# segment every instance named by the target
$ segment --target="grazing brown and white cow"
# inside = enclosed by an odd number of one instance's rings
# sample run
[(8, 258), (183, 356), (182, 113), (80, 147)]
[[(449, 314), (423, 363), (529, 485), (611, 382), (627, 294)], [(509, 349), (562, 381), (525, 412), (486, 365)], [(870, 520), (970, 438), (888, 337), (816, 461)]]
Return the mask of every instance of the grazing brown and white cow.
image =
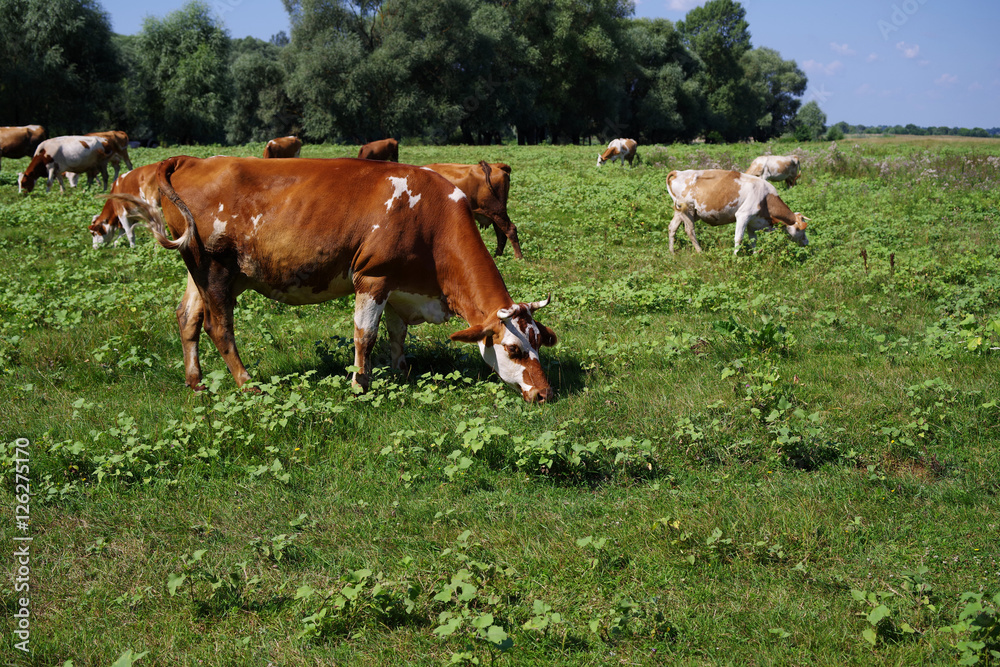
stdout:
[(804, 247), (808, 243), (805, 232), (808, 220), (799, 213), (793, 213), (777, 194), (775, 187), (764, 179), (735, 171), (719, 170), (671, 171), (666, 180), (667, 189), (674, 203), (674, 215), (669, 227), (669, 249), (673, 254), (675, 231), (682, 224), (696, 251), (702, 252), (694, 233), (694, 221), (699, 220), (713, 226), (736, 224), (734, 253), (738, 252), (744, 234), (748, 233), (753, 241), (757, 232), (781, 225), (792, 239)]
[(607, 161), (615, 162), (616, 160), (620, 160), (623, 167), (626, 159), (631, 167), (636, 153), (637, 143), (634, 139), (619, 138), (612, 140), (609, 144), (607, 149), (598, 157), (597, 166), (601, 166)]
[(111, 153), (107, 140), (99, 137), (69, 135), (49, 139), (40, 143), (30, 163), (23, 173), (18, 174), (18, 191), (26, 194), (32, 191), (37, 179), (47, 175), (46, 192), (50, 191), (53, 180), (58, 177), (61, 192), (65, 192), (63, 175), (65, 172), (88, 173), (88, 186), (94, 181), (89, 175), (90, 170), (100, 171), (103, 181), (103, 189), (107, 190), (108, 182), (106, 165)]
[(45, 128), (40, 125), (30, 125), (26, 126), (18, 126), (0, 127), (0, 159), (7, 157), (14, 159), (33, 156), (38, 144), (45, 140), (46, 136)]
[[(141, 214), (131, 202), (118, 198), (108, 197), (101, 211), (93, 217), (89, 229), (93, 236), (93, 248), (97, 249), (103, 245), (109, 245), (121, 234), (125, 235), (131, 248), (135, 246), (134, 226), (129, 219), (143, 219)], [(160, 163), (152, 163), (127, 172), (116, 179), (112, 185), (111, 194), (125, 194), (134, 196), (153, 206), (159, 206), (159, 188), (157, 180), (157, 170)]]
[[(234, 337), (233, 314), (237, 295), (250, 289), (276, 300), (296, 305), (318, 303), (354, 293), (355, 384), (365, 391), (370, 386), (371, 356), (380, 319), (386, 319), (392, 367), (405, 372), (404, 342), (407, 326), (426, 322), (441, 323), (458, 314), (470, 327), (450, 335), (453, 340), (478, 344), (483, 357), (504, 381), (519, 387), (526, 401), (550, 400), (554, 394), (539, 361), (539, 347), (556, 344), (555, 333), (533, 320), (533, 313), (550, 302), (514, 303), (478, 232), (471, 210), (462, 191), (432, 170), (393, 163), (348, 159), (312, 159), (196, 158), (181, 156), (162, 161), (157, 175), (162, 205), (161, 210), (136, 197), (128, 199), (143, 211), (153, 235), (162, 246), (179, 251), (188, 269), (188, 287), (177, 310), (188, 386), (203, 388), (197, 347), (202, 326), (212, 339), (240, 387), (251, 379), (239, 357)], [(166, 238), (168, 227), (176, 240)]]
[(800, 174), (800, 165), (798, 156), (761, 156), (754, 159), (745, 173), (760, 177), (772, 182), (785, 182), (787, 188), (796, 185)]
[(398, 140), (390, 138), (382, 140), (370, 142), (362, 146), (359, 151), (358, 158), (363, 159), (398, 162)]
[(292, 136), (286, 136), (273, 139), (268, 142), (264, 149), (263, 158), (292, 158), (299, 157), (302, 145), (302, 141), (298, 137)]
[[(111, 152), (107, 163), (112, 165), (114, 172), (112, 182), (117, 181), (120, 171), (120, 164), (123, 160), (128, 171), (133, 169), (128, 153), (129, 137), (124, 131), (104, 131), (85, 134), (84, 136), (98, 137), (105, 140), (105, 147)], [(74, 172), (67, 172), (66, 176), (71, 186), (76, 188), (78, 179), (78, 174)], [(93, 168), (87, 171), (88, 183), (92, 182), (98, 172), (97, 168)]]
[(510, 219), (507, 210), (507, 204), (509, 193), (511, 167), (506, 164), (481, 162), (477, 165), (442, 163), (429, 164), (425, 166), (442, 175), (461, 190), (468, 199), (473, 213), (483, 230), (492, 224), (496, 233), (497, 243), (496, 256), (501, 256), (506, 243), (509, 239), (514, 250), (515, 257), (519, 259), (523, 258), (519, 243), (517, 228)]

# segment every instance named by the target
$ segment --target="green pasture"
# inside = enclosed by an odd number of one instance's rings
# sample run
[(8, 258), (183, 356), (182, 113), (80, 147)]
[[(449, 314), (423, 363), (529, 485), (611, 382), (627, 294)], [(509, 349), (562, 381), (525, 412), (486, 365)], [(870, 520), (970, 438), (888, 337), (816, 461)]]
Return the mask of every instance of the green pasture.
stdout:
[[(503, 161), (513, 167), (510, 208), (526, 259), (506, 254), (496, 261), (515, 301), (552, 300), (536, 317), (555, 331), (560, 343), (541, 354), (557, 400), (532, 406), (490, 373), (475, 347), (448, 341), (464, 322), (413, 327), (408, 338), (409, 377), (389, 373), (383, 347), (371, 393), (354, 395), (345, 369), (352, 364), (352, 299), (297, 309), (247, 293), (236, 307), (236, 340), (261, 393), (240, 393), (207, 336), (200, 347), (209, 390), (197, 395), (185, 387), (174, 309), (185, 287), (182, 261), (138, 229), (138, 246), (93, 250), (87, 226), (102, 204), (96, 188), (18, 196), (15, 175), (27, 160), (4, 160), (0, 177), (0, 484), (4, 620), (3, 665), (346, 665), (696, 665), (999, 664), (1000, 647), (1000, 142), (853, 142), (841, 143), (641, 147), (636, 167), (594, 166), (600, 146), (420, 147), (402, 143), (399, 157), (409, 163)], [(696, 254), (681, 230), (673, 257), (666, 248), (671, 209), (664, 178), (671, 169), (745, 166), (765, 151), (802, 156), (800, 186), (779, 192), (792, 209), (810, 217), (808, 248), (771, 233), (733, 256), (733, 228), (695, 227), (705, 253)], [(30, 654), (15, 648), (16, 609), (14, 537), (26, 535), (30, 542)], [(15, 441), (29, 440), (30, 531), (16, 527)], [(239, 147), (185, 147), (131, 150), (136, 167), (177, 154), (262, 154), (263, 143)], [(356, 146), (305, 146), (302, 157), (354, 156)]]

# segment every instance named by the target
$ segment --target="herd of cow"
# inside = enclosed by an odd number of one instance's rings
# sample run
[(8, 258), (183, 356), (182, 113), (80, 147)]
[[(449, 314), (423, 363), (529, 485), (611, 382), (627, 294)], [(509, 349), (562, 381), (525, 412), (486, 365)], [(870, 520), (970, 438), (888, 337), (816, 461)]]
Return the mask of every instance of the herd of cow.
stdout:
[[(64, 173), (74, 186), (78, 173), (88, 174), (88, 185), (99, 171), (107, 188), (107, 164), (116, 169), (111, 192), (90, 226), (95, 249), (123, 234), (134, 245), (134, 221), (141, 221), (163, 247), (179, 251), (188, 271), (187, 288), (177, 309), (187, 385), (196, 390), (203, 388), (197, 344), (204, 329), (218, 349), (239, 387), (251, 380), (236, 348), (233, 317), (237, 295), (249, 289), (288, 304), (311, 304), (355, 294), (354, 327), (355, 357), (353, 383), (365, 392), (371, 384), (371, 354), (381, 319), (386, 323), (392, 368), (405, 373), (404, 342), (408, 326), (462, 317), (470, 326), (451, 335), (452, 340), (478, 344), (482, 357), (504, 381), (519, 388), (527, 402), (551, 400), (554, 394), (540, 363), (539, 348), (556, 344), (556, 335), (532, 316), (551, 301), (514, 303), (475, 225), (495, 227), (498, 257), (509, 239), (517, 258), (523, 258), (516, 228), (507, 213), (511, 168), (503, 163), (406, 165), (398, 162), (398, 142), (391, 138), (362, 146), (357, 159), (300, 159), (301, 141), (295, 136), (268, 141), (263, 157), (276, 159), (180, 156), (132, 169), (125, 132), (105, 132), (45, 139), (44, 127), (0, 127), (0, 157), (33, 157), (18, 179), (19, 192), (30, 193), (38, 178), (59, 179), (62, 190)], [(673, 252), (675, 230), (682, 224), (696, 251), (701, 251), (692, 229), (695, 219), (711, 225), (736, 224), (736, 250), (745, 235), (781, 224), (793, 239), (805, 246), (806, 218), (786, 207), (770, 180), (794, 185), (799, 175), (798, 158), (766, 156), (756, 159), (746, 173), (721, 170), (671, 171), (665, 183), (675, 206), (668, 237)], [(616, 138), (598, 158), (598, 167), (609, 160), (633, 163), (636, 141)], [(118, 177), (121, 160), (129, 171)]]

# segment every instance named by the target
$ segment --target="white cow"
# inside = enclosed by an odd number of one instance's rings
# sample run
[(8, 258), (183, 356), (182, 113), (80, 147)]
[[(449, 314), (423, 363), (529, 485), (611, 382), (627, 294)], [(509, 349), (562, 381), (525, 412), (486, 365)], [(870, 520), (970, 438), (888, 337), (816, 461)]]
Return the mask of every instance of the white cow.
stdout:
[(753, 160), (746, 173), (751, 175), (760, 177), (772, 182), (785, 182), (786, 186), (790, 187), (795, 185), (800, 174), (800, 165), (798, 156), (761, 156)]
[(615, 162), (617, 160), (621, 161), (622, 166), (624, 166), (626, 159), (631, 167), (636, 153), (637, 143), (634, 139), (619, 138), (612, 140), (609, 144), (607, 149), (598, 157), (597, 166), (601, 166), (607, 161)]
[(801, 213), (793, 213), (777, 194), (775, 187), (764, 179), (735, 171), (718, 170), (671, 171), (666, 180), (667, 189), (674, 203), (674, 215), (669, 227), (669, 249), (673, 254), (675, 232), (682, 223), (696, 251), (702, 252), (694, 233), (694, 221), (699, 220), (713, 226), (736, 223), (734, 255), (737, 251), (745, 233), (755, 242), (755, 232), (781, 225), (794, 241), (805, 247), (808, 242), (805, 232), (807, 220)]
[[(93, 170), (99, 170), (103, 179), (103, 189), (106, 190), (108, 185), (107, 162), (112, 153), (106, 139), (100, 137), (68, 135), (49, 139), (40, 143), (26, 170), (18, 176), (18, 191), (28, 193), (33, 190), (36, 180), (44, 176), (48, 179), (46, 189), (49, 193), (54, 178), (59, 178), (60, 192), (65, 192), (63, 173), (68, 172), (84, 173)], [(88, 187), (94, 179), (88, 174)]]

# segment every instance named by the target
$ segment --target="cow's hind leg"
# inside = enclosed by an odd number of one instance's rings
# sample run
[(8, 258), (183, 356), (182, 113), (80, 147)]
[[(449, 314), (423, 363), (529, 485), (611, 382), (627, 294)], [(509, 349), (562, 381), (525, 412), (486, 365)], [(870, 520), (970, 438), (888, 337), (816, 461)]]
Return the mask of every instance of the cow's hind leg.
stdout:
[(408, 365), (406, 361), (404, 348), (407, 329), (407, 325), (391, 306), (384, 308), (383, 317), (388, 335), (390, 348), (390, 361), (391, 367), (395, 370), (405, 374), (408, 370)]
[(675, 212), (668, 229), (669, 251), (674, 254), (674, 242), (677, 229), (683, 224), (686, 234), (697, 252), (701, 253), (702, 250), (696, 238), (694, 231), (694, 221), (690, 216), (683, 212), (675, 209)]
[(233, 316), (236, 296), (231, 282), (228, 278), (228, 272), (220, 269), (218, 273), (210, 272), (207, 287), (201, 290), (201, 295), (205, 305), (203, 309), (204, 316), (203, 323), (204, 330), (210, 337), (225, 361), (238, 387), (241, 387), (250, 380), (250, 376), (240, 358), (235, 340)]
[(202, 373), (199, 360), (198, 345), (204, 319), (204, 304), (200, 291), (188, 273), (187, 282), (187, 287), (181, 301), (176, 310), (184, 360), (186, 384), (194, 390), (199, 391), (205, 388), (202, 382)]
[(377, 292), (359, 289), (356, 293), (355, 312), (354, 316), (355, 330), (354, 338), (355, 346), (355, 369), (351, 385), (359, 387), (362, 392), (367, 392), (371, 382), (371, 353), (377, 339), (378, 325), (387, 302), (386, 296)]

